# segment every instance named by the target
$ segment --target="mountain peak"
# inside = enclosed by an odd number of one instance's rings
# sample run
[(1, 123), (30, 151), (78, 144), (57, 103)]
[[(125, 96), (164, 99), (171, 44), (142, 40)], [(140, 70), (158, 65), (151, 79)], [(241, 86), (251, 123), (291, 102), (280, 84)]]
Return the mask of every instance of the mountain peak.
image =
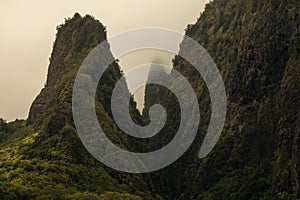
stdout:
[(106, 31), (104, 26), (100, 22), (89, 15), (82, 17), (76, 12), (73, 17), (65, 20), (65, 22), (57, 27), (56, 39), (54, 43), (48, 70), (47, 81), (45, 87), (34, 101), (30, 109), (29, 116), (27, 122), (29, 124), (39, 124), (41, 120), (51, 113), (49, 109), (52, 105), (56, 105), (58, 97), (52, 94), (59, 94), (63, 88), (68, 88), (68, 95), (71, 96), (71, 86), (68, 84), (72, 84), (74, 78), (83, 60), (93, 48), (106, 39)]

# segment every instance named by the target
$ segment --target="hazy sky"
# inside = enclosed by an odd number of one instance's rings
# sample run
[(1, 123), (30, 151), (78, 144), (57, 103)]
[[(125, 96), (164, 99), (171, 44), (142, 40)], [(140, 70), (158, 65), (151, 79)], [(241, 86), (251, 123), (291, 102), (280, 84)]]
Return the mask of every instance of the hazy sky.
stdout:
[[(64, 22), (64, 18), (73, 16), (76, 11), (82, 15), (91, 14), (107, 27), (108, 37), (133, 28), (149, 26), (170, 28), (178, 31), (183, 32), (187, 25), (196, 21), (208, 0), (71, 0), (51, 0), (46, 1), (36, 0), (1, 0), (0, 7), (0, 89), (1, 93), (0, 104), (0, 117), (9, 121), (19, 118), (27, 118), (30, 105), (45, 83), (50, 54), (52, 50), (52, 46), (55, 38), (56, 26)], [(140, 64), (133, 60), (137, 55), (128, 55), (128, 57), (121, 58), (121, 65), (126, 68), (134, 64)], [(149, 52), (138, 58), (143, 57), (147, 63), (151, 57)]]

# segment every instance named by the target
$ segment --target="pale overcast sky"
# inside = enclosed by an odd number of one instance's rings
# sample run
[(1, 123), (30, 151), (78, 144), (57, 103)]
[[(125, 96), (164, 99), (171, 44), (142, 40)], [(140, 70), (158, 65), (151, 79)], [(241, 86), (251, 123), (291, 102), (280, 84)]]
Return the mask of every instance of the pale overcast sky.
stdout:
[[(0, 89), (1, 93), (0, 104), (0, 117), (12, 122), (15, 118), (23, 119), (27, 118), (29, 107), (34, 99), (43, 87), (45, 82), (49, 59), (55, 37), (56, 30), (56, 26), (64, 22), (64, 18), (72, 17), (76, 11), (82, 15), (88, 14), (92, 15), (107, 27), (108, 37), (112, 36), (130, 29), (141, 27), (163, 27), (183, 32), (187, 25), (195, 22), (208, 0), (71, 0), (50, 0), (46, 1), (36, 0), (2, 0), (0, 4), (0, 81)], [(121, 60), (121, 65), (127, 67), (132, 64), (139, 64), (135, 62), (130, 62), (135, 56), (133, 55)], [(144, 59), (151, 59), (148, 54)]]

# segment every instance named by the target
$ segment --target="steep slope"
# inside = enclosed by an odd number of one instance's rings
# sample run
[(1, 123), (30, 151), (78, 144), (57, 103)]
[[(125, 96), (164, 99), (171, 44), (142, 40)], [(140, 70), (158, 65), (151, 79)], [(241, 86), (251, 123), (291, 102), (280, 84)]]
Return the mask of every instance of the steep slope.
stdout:
[[(82, 17), (76, 13), (73, 17), (66, 20), (64, 24), (57, 27), (57, 34), (50, 60), (47, 81), (45, 87), (33, 102), (27, 121), (17, 121), (8, 125), (1, 121), (1, 132), (0, 199), (132, 199), (151, 198), (145, 182), (138, 176), (119, 173), (102, 165), (87, 152), (80, 141), (74, 126), (71, 105), (73, 84), (77, 72), (83, 60), (92, 49), (106, 38), (105, 27), (91, 16)], [(123, 136), (112, 120), (109, 101), (111, 93), (115, 83), (122, 75), (118, 65), (115, 61), (105, 73), (99, 83), (96, 99), (96, 105), (100, 123), (104, 128), (111, 140), (126, 149), (127, 138)], [(131, 107), (134, 117), (138, 118), (138, 112), (135, 108), (135, 103), (131, 100)]]
[[(82, 17), (78, 14), (67, 20), (64, 25), (59, 26), (50, 61), (47, 82), (44, 88), (32, 104), (27, 122), (20, 120), (8, 124), (0, 119), (0, 199), (162, 199), (202, 199), (293, 199), (300, 196), (299, 185), (299, 118), (299, 103), (300, 19), (300, 6), (297, 0), (261, 0), (249, 1), (227, 0), (215, 0), (207, 5), (196, 24), (188, 26), (186, 33), (205, 47), (217, 64), (224, 80), (228, 99), (227, 105), (228, 109), (226, 123), (221, 137), (216, 146), (208, 156), (201, 160), (197, 157), (203, 137), (206, 133), (211, 113), (209, 96), (206, 87), (199, 74), (187, 61), (177, 56), (173, 60), (174, 68), (186, 77), (197, 94), (201, 115), (201, 122), (198, 134), (193, 144), (181, 158), (171, 165), (159, 171), (141, 175), (134, 175), (118, 172), (104, 166), (93, 158), (83, 147), (77, 135), (72, 118), (71, 105), (72, 87), (77, 70), (85, 57), (97, 44), (106, 39), (105, 28), (101, 23), (89, 16)], [(177, 131), (180, 119), (180, 107), (174, 95), (166, 88), (151, 84), (146, 87), (144, 118), (140, 118), (133, 99), (130, 104), (131, 115), (136, 122), (143, 125), (149, 122), (147, 114), (151, 105), (159, 103), (165, 107), (168, 114), (166, 125), (158, 135), (143, 141), (124, 135), (117, 127), (111, 115), (110, 98), (115, 82), (123, 75), (115, 61), (106, 72), (100, 82), (96, 97), (96, 105), (99, 121), (110, 139), (122, 148), (137, 151), (148, 151), (160, 148), (169, 142)], [(149, 79), (159, 76), (163, 78), (167, 73), (152, 71)]]
[[(299, 197), (299, 119), (300, 102), (298, 97), (299, 91), (299, 39), (300, 17), (300, 2), (292, 0), (282, 1), (278, 0), (260, 1), (215, 0), (207, 5), (196, 24), (187, 26), (186, 34), (201, 44), (212, 56), (220, 70), (225, 83), (228, 100), (227, 104), (228, 108), (226, 122), (222, 135), (216, 147), (207, 157), (201, 160), (197, 158), (203, 136), (206, 132), (210, 115), (210, 99), (205, 85), (196, 70), (186, 61), (178, 56), (174, 60), (174, 68), (183, 74), (189, 81), (197, 93), (201, 114), (201, 121), (199, 133), (193, 145), (185, 155), (170, 167), (152, 175), (153, 184), (159, 186), (154, 189), (165, 198), (172, 199), (266, 199), (276, 198)], [(171, 116), (180, 116), (180, 110), (174, 106), (170, 106), (169, 92), (158, 86), (146, 86), (145, 109), (156, 103), (168, 104)], [(166, 139), (169, 134), (173, 134), (170, 127), (162, 134)], [(170, 180), (175, 184), (174, 189), (170, 189)], [(165, 91), (165, 95), (160, 94)]]

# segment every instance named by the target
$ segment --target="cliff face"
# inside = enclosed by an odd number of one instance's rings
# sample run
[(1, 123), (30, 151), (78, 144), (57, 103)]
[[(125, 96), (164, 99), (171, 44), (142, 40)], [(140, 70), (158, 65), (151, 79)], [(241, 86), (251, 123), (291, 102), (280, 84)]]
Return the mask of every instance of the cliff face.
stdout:
[[(300, 104), (298, 96), (300, 91), (299, 84), (300, 71), (299, 56), (300, 2), (291, 0), (285, 1), (276, 0), (268, 1), (256, 1), (216, 0), (207, 5), (196, 24), (188, 26), (186, 34), (201, 44), (210, 53), (220, 70), (225, 83), (228, 100), (227, 104), (228, 108), (226, 122), (221, 138), (212, 152), (205, 158), (200, 160), (195, 157), (200, 148), (203, 136), (206, 132), (210, 116), (210, 102), (206, 87), (197, 73), (189, 63), (178, 56), (174, 60), (174, 68), (185, 75), (197, 93), (201, 112), (201, 123), (198, 137), (188, 153), (169, 168), (168, 173), (160, 172), (165, 175), (158, 182), (166, 187), (155, 188), (162, 194), (170, 198), (187, 199), (233, 199), (282, 198), (289, 196), (299, 197), (299, 112)], [(149, 86), (146, 90), (145, 104), (146, 108), (157, 102), (169, 102), (170, 91), (161, 96), (165, 88)], [(174, 196), (170, 196), (168, 179), (180, 184), (177, 190), (171, 191)], [(170, 108), (172, 116), (181, 116), (179, 111), (175, 106)], [(162, 134), (169, 135), (169, 131)], [(158, 179), (155, 175), (154, 182)], [(178, 173), (182, 175), (172, 176)]]

